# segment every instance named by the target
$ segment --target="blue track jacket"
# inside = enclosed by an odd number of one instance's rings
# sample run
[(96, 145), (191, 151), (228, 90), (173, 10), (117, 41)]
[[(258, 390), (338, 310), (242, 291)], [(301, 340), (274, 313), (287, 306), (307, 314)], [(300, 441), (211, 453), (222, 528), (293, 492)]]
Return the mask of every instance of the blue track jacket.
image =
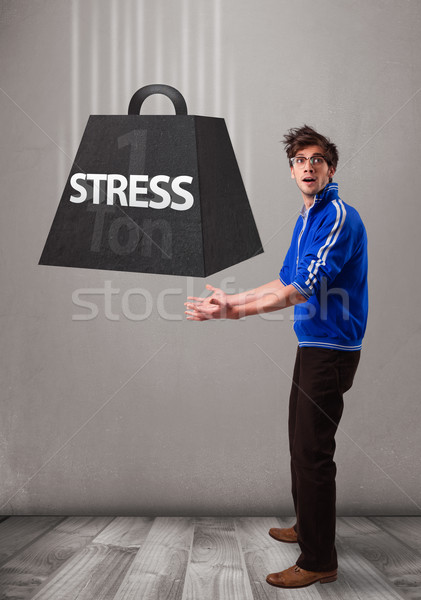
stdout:
[(308, 211), (302, 211), (295, 226), (290, 247), (285, 258), (280, 274), (280, 280), (285, 286), (292, 284), (308, 301), (295, 306), (294, 319), (294, 329), (301, 347), (308, 346), (352, 351), (361, 349), (362, 341), (366, 328), (368, 308), (367, 269), (367, 237), (365, 227), (357, 211), (339, 198), (337, 183), (329, 183), (315, 198), (315, 202)]

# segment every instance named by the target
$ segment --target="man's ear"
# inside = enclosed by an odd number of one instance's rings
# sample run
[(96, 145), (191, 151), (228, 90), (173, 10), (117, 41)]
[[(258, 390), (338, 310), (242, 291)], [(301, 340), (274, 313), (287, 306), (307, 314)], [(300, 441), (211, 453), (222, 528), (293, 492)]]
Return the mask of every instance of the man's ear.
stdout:
[(329, 166), (329, 172), (328, 170), (329, 178), (333, 178), (333, 174), (334, 175), (336, 171), (335, 167), (331, 166), (330, 168)]
[(294, 179), (295, 179), (295, 176), (293, 167), (292, 166), (290, 167), (291, 173), (291, 178)]

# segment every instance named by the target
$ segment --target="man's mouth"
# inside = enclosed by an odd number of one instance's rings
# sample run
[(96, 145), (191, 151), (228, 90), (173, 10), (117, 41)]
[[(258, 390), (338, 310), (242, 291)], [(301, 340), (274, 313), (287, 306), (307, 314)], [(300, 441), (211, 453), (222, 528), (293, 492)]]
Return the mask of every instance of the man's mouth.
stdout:
[(302, 181), (309, 183), (317, 181), (316, 180), (316, 178), (310, 177), (306, 177), (305, 179), (304, 177)]

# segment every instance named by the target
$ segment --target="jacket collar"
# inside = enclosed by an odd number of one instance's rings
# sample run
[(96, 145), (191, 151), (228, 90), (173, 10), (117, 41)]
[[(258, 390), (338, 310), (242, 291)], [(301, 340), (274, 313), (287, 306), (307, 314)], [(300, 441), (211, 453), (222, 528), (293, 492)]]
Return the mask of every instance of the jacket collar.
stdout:
[(338, 183), (332, 182), (327, 184), (323, 190), (318, 194), (316, 195), (315, 199), (314, 206), (321, 203), (326, 203), (339, 198), (338, 189)]
[(338, 189), (338, 183), (332, 182), (327, 184), (319, 194), (316, 194), (314, 202), (310, 209), (306, 209), (304, 204), (300, 213), (304, 219), (311, 209), (312, 214), (316, 209), (320, 208), (330, 202), (334, 200), (339, 198)]

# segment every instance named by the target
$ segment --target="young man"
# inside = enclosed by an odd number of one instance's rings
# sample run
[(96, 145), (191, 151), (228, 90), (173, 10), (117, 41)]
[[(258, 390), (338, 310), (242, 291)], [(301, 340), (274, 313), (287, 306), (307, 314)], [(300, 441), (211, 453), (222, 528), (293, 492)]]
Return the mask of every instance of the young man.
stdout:
[(234, 319), (277, 310), (294, 305), (294, 329), (299, 340), (289, 404), (289, 437), (291, 460), (292, 493), (296, 516), (295, 526), (286, 529), (272, 528), (268, 534), (278, 541), (298, 544), (301, 552), (295, 565), (281, 572), (267, 575), (267, 583), (282, 588), (299, 588), (317, 582), (326, 583), (337, 579), (337, 557), (335, 547), (336, 466), (334, 461), (335, 435), (343, 411), (343, 395), (351, 386), (359, 362), (361, 346), (366, 326), (368, 306), (367, 277), (367, 237), (363, 223), (356, 210), (343, 202), (338, 195), (338, 185), (332, 182), (338, 160), (337, 148), (331, 141), (308, 126), (289, 130), (284, 139), (292, 177), (300, 190), (304, 203), (293, 233), (291, 245), (286, 256), (278, 279), (247, 292), (228, 296), (222, 290), (207, 286), (213, 293), (209, 298), (189, 297), (186, 306), (187, 319), (196, 321), (225, 318)]

